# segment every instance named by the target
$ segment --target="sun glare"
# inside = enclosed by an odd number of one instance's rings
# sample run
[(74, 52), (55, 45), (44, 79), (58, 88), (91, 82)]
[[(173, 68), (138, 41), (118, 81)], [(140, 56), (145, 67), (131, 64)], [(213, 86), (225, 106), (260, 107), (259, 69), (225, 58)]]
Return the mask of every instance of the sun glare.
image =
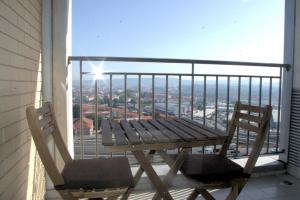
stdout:
[(102, 62), (98, 65), (91, 64), (92, 68), (92, 73), (94, 76), (94, 80), (98, 80), (103, 79), (103, 71)]

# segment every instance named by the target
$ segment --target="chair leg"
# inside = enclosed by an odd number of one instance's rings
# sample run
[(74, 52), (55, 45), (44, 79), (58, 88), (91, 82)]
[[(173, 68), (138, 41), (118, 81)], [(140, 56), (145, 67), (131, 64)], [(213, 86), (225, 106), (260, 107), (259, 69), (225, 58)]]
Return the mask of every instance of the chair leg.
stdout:
[(207, 200), (215, 200), (215, 198), (205, 189), (197, 189), (200, 194)]
[(235, 200), (241, 192), (243, 188), (246, 184), (246, 181), (245, 180), (241, 180), (241, 181), (236, 182), (232, 187), (230, 192), (227, 198), (225, 199), (228, 200)]
[(244, 180), (243, 181), (239, 183), (239, 187), (238, 192), (240, 193), (245, 185), (246, 185), (247, 182)]
[(191, 193), (187, 199), (188, 200), (195, 200), (199, 194), (197, 190), (195, 188), (192, 193)]
[(239, 185), (234, 185), (231, 189), (231, 190), (229, 194), (226, 199), (227, 200), (235, 200), (238, 196), (240, 192), (239, 187)]
[(134, 189), (135, 188), (128, 188), (126, 192), (122, 195), (121, 200), (127, 200), (130, 194), (131, 194)]

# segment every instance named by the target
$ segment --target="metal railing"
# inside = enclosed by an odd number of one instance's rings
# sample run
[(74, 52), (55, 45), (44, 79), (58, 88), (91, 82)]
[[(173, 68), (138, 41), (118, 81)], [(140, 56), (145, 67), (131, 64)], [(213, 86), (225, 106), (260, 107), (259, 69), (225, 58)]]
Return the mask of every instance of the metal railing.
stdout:
[[(289, 65), (284, 64), (262, 63), (222, 61), (202, 60), (176, 59), (139, 58), (117, 57), (91, 57), (73, 56), (69, 58), (69, 63), (79, 62), (79, 91), (75, 90), (73, 97), (75, 100), (73, 105), (79, 105), (79, 133), (74, 133), (75, 151), (75, 156), (79, 158), (98, 156), (106, 153), (101, 147), (101, 136), (99, 128), (99, 119), (104, 118), (123, 119), (134, 118), (139, 119), (143, 118), (172, 117), (187, 117), (214, 128), (226, 131), (228, 127), (228, 122), (235, 101), (241, 101), (245, 103), (262, 106), (268, 104), (273, 105), (273, 114), (272, 121), (268, 135), (265, 142), (263, 154), (276, 153), (280, 153), (279, 144), (280, 119), (281, 113), (281, 97), (282, 75), (283, 70), (289, 70)], [(95, 62), (96, 61), (106, 62), (147, 63), (162, 63), (187, 64), (191, 68), (190, 73), (166, 73), (156, 72), (150, 73), (128, 72), (102, 72), (103, 80), (94, 80), (94, 92), (88, 92), (93, 86), (83, 89), (83, 79), (85, 76), (94, 75), (92, 71), (83, 71), (83, 62)], [(213, 66), (237, 66), (260, 67), (264, 68), (269, 67), (275, 68), (279, 71), (277, 75), (248, 75), (243, 73), (231, 75), (219, 73), (212, 74), (195, 72), (196, 67), (200, 67), (204, 64)], [(249, 155), (253, 134), (238, 129), (230, 147), (233, 156)], [(129, 76), (134, 78), (137, 87), (130, 92), (128, 85)], [(87, 112), (94, 121), (94, 127), (83, 127), (92, 122), (87, 120)], [(213, 147), (202, 147), (201, 151), (215, 151), (219, 148), (215, 146)], [(147, 79), (148, 89), (142, 88), (142, 82)], [(136, 97), (136, 105), (132, 105), (128, 100)], [(164, 80), (164, 85), (156, 85), (157, 79)], [(84, 93), (87, 93), (87, 98), (94, 96), (91, 100), (84, 100)], [(115, 103), (115, 99), (119, 99), (123, 96), (122, 102)], [(114, 80), (117, 80), (119, 87), (114, 87)], [(88, 132), (93, 136), (84, 136)], [(103, 102), (103, 98), (106, 98), (107, 102)], [(90, 113), (83, 110), (85, 109), (90, 110)], [(173, 85), (175, 80), (178, 85)], [(122, 79), (123, 84), (119, 84)], [(135, 92), (135, 96), (131, 94)], [(101, 113), (98, 109), (102, 109)]]

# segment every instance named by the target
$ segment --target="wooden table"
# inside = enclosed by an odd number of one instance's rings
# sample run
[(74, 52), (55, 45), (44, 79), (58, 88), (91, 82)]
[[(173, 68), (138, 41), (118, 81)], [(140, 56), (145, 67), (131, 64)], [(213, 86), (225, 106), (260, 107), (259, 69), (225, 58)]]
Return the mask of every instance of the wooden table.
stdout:
[[(157, 192), (153, 199), (158, 199), (162, 197), (164, 199), (173, 199), (168, 191), (172, 180), (182, 165), (191, 147), (195, 147), (199, 146), (223, 144), (227, 137), (226, 133), (213, 129), (211, 129), (189, 119), (181, 118), (183, 119), (169, 119), (147, 120), (133, 120), (129, 121), (123, 120), (119, 122), (108, 120), (102, 120), (101, 126), (102, 132), (102, 142), (106, 149), (111, 152), (116, 152), (131, 151), (141, 166), (134, 177), (136, 183), (138, 182), (143, 172), (145, 172), (155, 188)], [(170, 169), (167, 175), (162, 182), (154, 170), (151, 164), (150, 159), (156, 151), (170, 167)], [(175, 160), (170, 159), (164, 150), (179, 148), (181, 149)], [(143, 150), (150, 150), (146, 156)]]

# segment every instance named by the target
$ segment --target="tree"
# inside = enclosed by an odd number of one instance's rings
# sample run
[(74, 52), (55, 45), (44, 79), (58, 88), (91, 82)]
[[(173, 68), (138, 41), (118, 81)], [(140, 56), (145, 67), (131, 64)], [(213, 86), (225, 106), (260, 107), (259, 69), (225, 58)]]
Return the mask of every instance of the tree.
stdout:
[(89, 100), (88, 96), (83, 96), (82, 100), (84, 104), (85, 103), (88, 103), (89, 101)]
[(198, 104), (197, 107), (198, 110), (203, 110), (203, 105), (202, 104)]
[(103, 100), (104, 102), (104, 104), (108, 104), (109, 105), (110, 104), (110, 100), (108, 96), (104, 96)]
[(74, 104), (73, 107), (73, 118), (79, 118), (80, 116), (80, 105), (78, 104)]
[(155, 112), (155, 119), (159, 119), (160, 117), (160, 113), (159, 112)]
[(119, 96), (119, 103), (121, 104), (125, 103), (125, 95), (123, 94)]
[(113, 98), (112, 107), (118, 107), (119, 105), (119, 100), (115, 98), (114, 100)]
[(135, 107), (137, 102), (137, 101), (136, 97), (132, 97), (131, 100), (132, 105), (133, 103), (133, 107)]
[(197, 105), (195, 106), (197, 109), (198, 110), (203, 110), (203, 102), (199, 100), (197, 100), (195, 104)]

